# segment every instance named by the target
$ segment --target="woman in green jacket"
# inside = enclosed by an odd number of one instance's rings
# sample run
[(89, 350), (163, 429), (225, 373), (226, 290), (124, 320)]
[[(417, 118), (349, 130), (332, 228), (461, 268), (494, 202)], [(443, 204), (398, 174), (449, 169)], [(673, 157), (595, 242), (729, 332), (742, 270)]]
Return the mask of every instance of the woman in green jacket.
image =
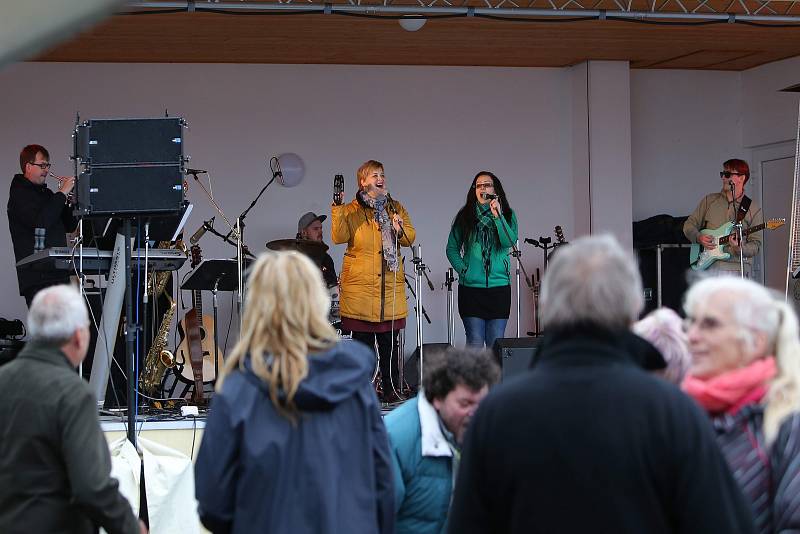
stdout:
[(518, 235), (517, 219), (508, 202), (500, 180), (490, 171), (481, 171), (476, 175), (468, 192), (466, 201), (455, 217), (451, 228), (446, 251), (448, 259), (459, 276), (458, 307), (465, 329), (467, 345), (492, 347), (496, 338), (503, 337), (510, 311), (511, 297), (509, 252)]

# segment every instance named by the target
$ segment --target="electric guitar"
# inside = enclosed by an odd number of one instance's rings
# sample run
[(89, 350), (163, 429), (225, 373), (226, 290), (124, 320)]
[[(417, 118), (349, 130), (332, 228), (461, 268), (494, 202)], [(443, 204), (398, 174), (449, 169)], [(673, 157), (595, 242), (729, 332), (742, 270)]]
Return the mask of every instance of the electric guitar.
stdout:
[[(216, 377), (214, 359), (212, 355), (214, 351), (213, 333), (214, 329), (214, 322), (212, 316), (202, 314), (202, 291), (192, 290), (192, 307), (178, 325), (178, 330), (182, 340), (176, 350), (176, 361), (182, 364), (181, 371), (181, 380), (194, 385), (195, 393), (193, 399), (197, 402), (202, 402), (204, 385), (215, 381)], [(191, 264), (192, 270), (199, 265), (202, 259), (202, 253), (199, 245), (192, 245), (191, 250)], [(223, 353), (219, 348), (216, 355), (217, 365), (220, 370), (223, 365)]]
[[(728, 222), (715, 229), (705, 229), (700, 232), (701, 235), (709, 235), (714, 237), (715, 248), (710, 249), (706, 249), (698, 243), (691, 244), (690, 252), (690, 265), (693, 270), (705, 270), (717, 261), (731, 259), (731, 254), (722, 248), (728, 244), (735, 226), (733, 222)], [(744, 237), (756, 232), (766, 229), (773, 230), (782, 226), (785, 224), (785, 218), (775, 218), (769, 220), (765, 223), (753, 226), (742, 233)]]

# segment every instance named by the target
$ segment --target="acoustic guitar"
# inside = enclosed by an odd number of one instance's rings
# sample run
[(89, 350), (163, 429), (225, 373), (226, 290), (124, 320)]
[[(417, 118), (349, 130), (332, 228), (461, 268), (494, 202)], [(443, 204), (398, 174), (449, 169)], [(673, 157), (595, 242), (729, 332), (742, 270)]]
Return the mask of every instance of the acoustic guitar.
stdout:
[[(204, 402), (203, 392), (204, 384), (213, 383), (216, 379), (214, 359), (214, 343), (213, 339), (214, 323), (213, 317), (209, 315), (203, 315), (202, 291), (192, 289), (192, 307), (178, 325), (178, 331), (182, 339), (176, 350), (176, 362), (181, 364), (181, 379), (187, 383), (194, 384), (195, 393), (193, 399), (199, 402)], [(190, 250), (191, 258), (191, 266), (193, 270), (202, 260), (202, 251), (198, 245), (193, 245)], [(223, 365), (223, 350), (218, 349), (216, 355), (217, 366), (220, 370)]]

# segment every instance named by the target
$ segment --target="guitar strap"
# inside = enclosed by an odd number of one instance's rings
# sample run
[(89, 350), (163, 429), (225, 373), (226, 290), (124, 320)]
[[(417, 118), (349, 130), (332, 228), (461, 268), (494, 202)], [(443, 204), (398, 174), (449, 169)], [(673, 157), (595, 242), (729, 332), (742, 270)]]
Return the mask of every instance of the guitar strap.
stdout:
[(746, 195), (744, 195), (739, 205), (736, 215), (736, 222), (741, 223), (744, 218), (749, 210), (752, 201), (751, 198)]

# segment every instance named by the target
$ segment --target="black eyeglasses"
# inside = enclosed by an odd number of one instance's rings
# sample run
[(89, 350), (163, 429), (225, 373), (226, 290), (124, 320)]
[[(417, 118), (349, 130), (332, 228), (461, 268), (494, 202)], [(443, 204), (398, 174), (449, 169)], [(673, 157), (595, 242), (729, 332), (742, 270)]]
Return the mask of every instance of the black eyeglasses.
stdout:
[(729, 178), (732, 176), (745, 176), (745, 173), (741, 173), (733, 171), (720, 171), (720, 174), (719, 172), (721, 178)]
[(29, 164), (36, 166), (43, 170), (45, 170), (51, 168), (51, 164), (49, 163), (39, 163), (29, 162)]

